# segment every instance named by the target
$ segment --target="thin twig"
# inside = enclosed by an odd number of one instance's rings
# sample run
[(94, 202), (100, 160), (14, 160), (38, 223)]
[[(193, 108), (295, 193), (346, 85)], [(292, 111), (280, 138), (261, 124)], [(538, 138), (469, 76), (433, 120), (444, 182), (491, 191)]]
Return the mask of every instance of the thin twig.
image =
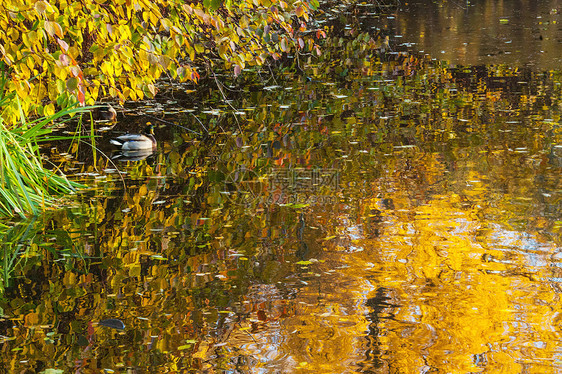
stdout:
[(234, 117), (238, 126), (240, 133), (242, 133), (242, 130), (240, 125), (238, 119), (235, 114), (238, 110), (232, 106), (232, 105), (227, 99), (222, 88), (222, 85), (218, 80), (214, 71), (212, 69), (211, 71), (212, 73), (218, 88), (223, 97), (224, 101), (228, 104), (235, 113), (234, 112)]
[(82, 139), (78, 139), (79, 141), (84, 143), (88, 145), (93, 148), (108, 160), (115, 168), (118, 172), (118, 174), (123, 184), (123, 187), (126, 188), (126, 184), (121, 172), (118, 167), (109, 156), (102, 151), (97, 147), (86, 141)]
[[(177, 124), (173, 122), (162, 119), (151, 115), (145, 114), (143, 115), (145, 116), (152, 119), (157, 120), (163, 123), (179, 127), (198, 135), (201, 136), (203, 135), (201, 133), (188, 128)], [(192, 113), (191, 113), (196, 119), (200, 124), (207, 134), (209, 134), (208, 130), (202, 122)]]

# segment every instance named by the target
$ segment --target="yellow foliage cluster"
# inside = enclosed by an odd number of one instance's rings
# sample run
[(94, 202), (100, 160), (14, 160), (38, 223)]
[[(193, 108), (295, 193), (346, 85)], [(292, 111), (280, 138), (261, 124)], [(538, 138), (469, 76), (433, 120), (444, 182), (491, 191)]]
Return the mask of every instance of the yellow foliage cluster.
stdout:
[[(268, 57), (278, 58), (292, 48), (306, 47), (299, 36), (305, 27), (293, 28), (293, 21), (300, 19), (307, 20), (309, 12), (318, 6), (317, 0), (300, 1), (264, 0), (207, 1), (186, 3), (182, 0), (86, 0), (78, 2), (66, 0), (36, 1), (8, 0), (0, 3), (0, 67), (3, 72), (3, 95), (16, 95), (20, 98), (24, 114), (52, 115), (58, 108), (65, 108), (76, 103), (92, 104), (101, 96), (110, 96), (121, 101), (141, 99), (154, 96), (157, 90), (153, 83), (164, 74), (172, 79), (197, 82), (200, 76), (195, 68), (205, 62), (212, 65), (212, 57), (219, 57), (238, 75), (245, 67), (263, 64)], [(13, 103), (1, 109), (4, 122), (13, 123), (20, 115), (17, 105)]]

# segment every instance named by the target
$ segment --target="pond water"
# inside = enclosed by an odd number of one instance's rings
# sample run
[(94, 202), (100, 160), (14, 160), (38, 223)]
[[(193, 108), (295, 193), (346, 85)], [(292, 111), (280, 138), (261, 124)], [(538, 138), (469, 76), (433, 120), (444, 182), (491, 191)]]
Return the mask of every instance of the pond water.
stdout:
[[(398, 53), (400, 47), (391, 41), (392, 52), (380, 53), (374, 35), (389, 26), (385, 17), (381, 24), (376, 8), (362, 7), (363, 16), (354, 18), (358, 10), (341, 11), (351, 22), (341, 25), (341, 17), (328, 22), (342, 34), (326, 40), (322, 59), (300, 61), (304, 74), (268, 76), (245, 72), (242, 82), (219, 76), (228, 104), (216, 86), (203, 84), (196, 93), (186, 95), (163, 85), (157, 100), (121, 108), (117, 127), (99, 133), (97, 154), (83, 144), (69, 149), (52, 144), (50, 158), (91, 188), (79, 193), (79, 205), (1, 228), (3, 247), (2, 279), (3, 283), (0, 366), (7, 372), (92, 373), (200, 372), (205, 373), (466, 373), (470, 372), (553, 373), (561, 372), (561, 194), (562, 146), (560, 73), (512, 64), (453, 67), (425, 55)], [(158, 152), (140, 161), (108, 160), (99, 152), (112, 153), (107, 141), (125, 130), (142, 128), (147, 120), (157, 124)], [(359, 32), (378, 24), (371, 35)]]
[(422, 0), (410, 1), (397, 15), (389, 20), (389, 27), (394, 30), (396, 42), (416, 46), (417, 51), (425, 51), (435, 58), (451, 61), (457, 64), (468, 65), (491, 64), (509, 64), (513, 66), (523, 66), (532, 67), (538, 70), (559, 69), (562, 61), (560, 46), (562, 42), (561, 23), (561, 7), (559, 1), (511, 1), (513, 0), (463, 2), (459, 1), (443, 2), (434, 2)]

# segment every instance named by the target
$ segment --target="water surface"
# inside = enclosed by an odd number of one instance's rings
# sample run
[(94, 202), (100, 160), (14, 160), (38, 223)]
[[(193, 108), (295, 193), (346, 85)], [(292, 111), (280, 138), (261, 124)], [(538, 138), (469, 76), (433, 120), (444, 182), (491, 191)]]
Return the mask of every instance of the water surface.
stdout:
[(405, 43), (427, 53), (433, 57), (464, 65), (508, 64), (514, 67), (531, 67), (540, 71), (553, 69), (559, 71), (562, 60), (562, 33), (560, 28), (561, 10), (559, 1), (486, 1), (464, 2), (451, 1), (447, 2), (437, 2), (416, 0), (403, 7), (396, 17), (391, 17), (390, 23), (399, 36), (395, 43)]
[[(196, 103), (164, 89), (157, 101), (147, 103), (151, 116), (188, 127), (199, 135), (145, 116), (146, 108), (127, 103), (128, 111), (113, 130), (101, 133), (100, 148), (110, 154), (103, 141), (129, 128), (140, 128), (148, 120), (158, 123), (159, 151), (142, 161), (110, 161), (81, 148), (62, 166), (93, 187), (80, 193), (81, 204), (3, 230), (3, 282), (0, 363), (9, 372), (96, 372), (355, 373), (502, 372), (551, 373), (560, 372), (560, 233), (562, 146), (560, 76), (510, 65), (455, 67), (417, 55), (382, 54), (357, 40), (365, 41), (351, 22), (342, 28), (342, 37), (326, 40), (326, 58), (304, 64), (306, 76), (280, 75), (261, 85), (231, 85), (231, 105), (226, 105), (217, 90), (202, 88)], [(50, 149), (54, 160), (69, 158), (62, 147)], [(212, 132), (207, 136), (201, 122)]]

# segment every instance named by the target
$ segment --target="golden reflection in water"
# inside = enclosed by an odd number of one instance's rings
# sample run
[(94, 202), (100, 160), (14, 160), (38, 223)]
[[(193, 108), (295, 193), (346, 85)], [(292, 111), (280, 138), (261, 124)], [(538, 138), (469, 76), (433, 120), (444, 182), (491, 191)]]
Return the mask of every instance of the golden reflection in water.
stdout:
[[(380, 372), (427, 372), (433, 368), (445, 373), (490, 372), (554, 372), (560, 361), (558, 357), (560, 330), (559, 312), (561, 305), (555, 286), (549, 280), (553, 275), (549, 263), (558, 248), (535, 233), (527, 234), (509, 229), (509, 225), (485, 218), (489, 216), (510, 218), (511, 213), (503, 204), (504, 196), (493, 202), (494, 185), (468, 163), (457, 171), (463, 175), (462, 182), (449, 180), (455, 187), (446, 192), (413, 191), (397, 186), (404, 181), (397, 177), (380, 184), (395, 184), (394, 192), (385, 196), (393, 202), (393, 209), (384, 209), (379, 199), (364, 199), (356, 206), (342, 206), (342, 214), (336, 217), (322, 216), (322, 210), (313, 212), (326, 224), (347, 229), (331, 240), (315, 240), (320, 254), (304, 278), (298, 281), (298, 293), (289, 303), (294, 306), (290, 314), (269, 324), (259, 333), (253, 335), (256, 341), (244, 343), (246, 354), (261, 358), (255, 367), (256, 372), (276, 372), (341, 373), (365, 371)], [(426, 169), (425, 179), (435, 184), (444, 184), (442, 164), (432, 157), (421, 157), (417, 169)], [(373, 223), (374, 211), (382, 212), (382, 218)], [(373, 236), (369, 224), (379, 226)]]
[[(14, 372), (43, 365), (62, 367), (63, 356), (77, 360), (68, 367), (123, 369), (126, 365), (150, 372), (167, 371), (269, 373), (424, 372), (556, 372), (560, 364), (559, 250), (554, 243), (559, 232), (560, 159), (544, 152), (560, 148), (558, 101), (530, 92), (516, 111), (500, 92), (481, 89), (485, 82), (479, 80), (477, 93), (430, 89), (434, 82), (449, 82), (452, 73), (444, 71), (412, 92), (432, 92), (436, 100), (419, 106), (420, 95), (395, 94), (402, 107), (382, 106), (383, 96), (369, 96), (368, 112), (352, 117), (334, 115), (333, 132), (269, 134), (271, 160), (261, 153), (263, 139), (255, 135), (256, 148), (219, 153), (231, 161), (229, 172), (249, 158), (247, 165), (286, 160), (293, 165), (339, 167), (345, 188), (334, 196), (339, 204), (320, 203), (298, 208), (260, 202), (260, 206), (233, 205), (220, 194), (225, 187), (212, 184), (208, 174), (215, 165), (194, 151), (171, 155), (165, 179), (146, 177), (160, 173), (144, 162), (130, 166), (134, 182), (120, 198), (92, 200), (86, 221), (62, 215), (61, 251), (79, 244), (91, 249), (87, 254), (102, 257), (86, 261), (44, 261), (34, 280), (21, 279), (14, 297), (6, 300), (5, 311), (14, 327), (4, 329), (14, 335), (4, 339), (4, 360)], [(91, 334), (86, 323), (110, 317), (123, 319), (128, 328), (120, 333), (101, 329)], [(365, 122), (364, 135), (352, 141), (347, 122)], [(558, 81), (543, 85), (538, 90), (556, 98)], [(509, 123), (519, 111), (533, 113), (533, 119), (519, 118), (517, 124)], [(380, 114), (404, 113), (404, 119), (390, 120)], [(204, 159), (201, 171), (194, 172), (192, 159)], [(346, 97), (361, 97), (344, 91)]]

